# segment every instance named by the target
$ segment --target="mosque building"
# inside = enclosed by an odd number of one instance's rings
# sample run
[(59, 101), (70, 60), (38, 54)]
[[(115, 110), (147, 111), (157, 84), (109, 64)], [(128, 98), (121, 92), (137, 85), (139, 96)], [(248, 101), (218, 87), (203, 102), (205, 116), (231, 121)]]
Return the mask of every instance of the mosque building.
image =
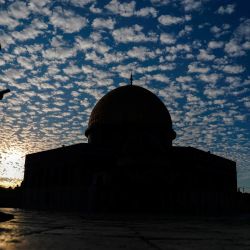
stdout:
[(23, 193), (23, 206), (27, 208), (75, 210), (98, 212), (112, 211), (121, 212), (150, 212), (189, 213), (208, 213), (229, 212), (234, 210), (237, 188), (236, 163), (232, 161), (192, 147), (173, 146), (172, 143), (176, 136), (175, 132), (172, 127), (172, 121), (168, 110), (160, 99), (147, 89), (133, 85), (127, 85), (115, 89), (106, 94), (98, 101), (91, 114), (85, 135), (88, 139), (88, 143), (83, 143), (32, 154), (26, 156), (24, 179), (21, 186)]

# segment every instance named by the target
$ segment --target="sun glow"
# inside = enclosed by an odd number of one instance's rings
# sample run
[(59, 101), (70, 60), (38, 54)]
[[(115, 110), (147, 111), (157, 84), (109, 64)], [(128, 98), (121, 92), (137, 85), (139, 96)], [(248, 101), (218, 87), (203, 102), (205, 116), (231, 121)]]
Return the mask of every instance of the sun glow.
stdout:
[(25, 154), (22, 152), (18, 150), (11, 150), (9, 151), (1, 154), (0, 176), (0, 186), (7, 187), (15, 187), (16, 185), (20, 185), (21, 182), (23, 178), (24, 172), (24, 168)]

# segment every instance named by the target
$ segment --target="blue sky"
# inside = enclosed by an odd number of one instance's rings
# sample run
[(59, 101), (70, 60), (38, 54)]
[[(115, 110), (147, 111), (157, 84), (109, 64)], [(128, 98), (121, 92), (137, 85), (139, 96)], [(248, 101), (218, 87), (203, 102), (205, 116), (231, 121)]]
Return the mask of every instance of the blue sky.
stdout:
[(250, 2), (242, 0), (237, 1), (207, 0), (144, 0), (137, 1), (105, 0), (70, 0), (52, 1), (44, 0), (22, 1), (10, 1), (0, 0), (0, 40), (2, 47), (0, 54), (0, 90), (7, 87), (12, 90), (0, 103), (1, 114), (0, 143), (0, 185), (16, 184), (23, 175), (24, 154), (30, 153), (86, 141), (84, 133), (91, 110), (99, 98), (109, 91), (119, 86), (128, 84), (131, 70), (133, 71), (135, 84), (145, 87), (160, 97), (170, 111), (177, 136), (174, 145), (191, 146), (217, 154), (237, 161), (238, 185), (250, 187), (250, 128), (249, 124), (250, 94), (249, 58), (250, 52)]

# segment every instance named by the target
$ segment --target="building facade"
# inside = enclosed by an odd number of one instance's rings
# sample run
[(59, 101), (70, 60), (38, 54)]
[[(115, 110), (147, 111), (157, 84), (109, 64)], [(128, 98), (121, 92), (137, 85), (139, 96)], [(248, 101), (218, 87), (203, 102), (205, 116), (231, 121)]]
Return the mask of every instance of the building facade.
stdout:
[(199, 214), (230, 212), (234, 210), (237, 188), (236, 162), (190, 147), (173, 147), (171, 142), (175, 139), (176, 134), (172, 127), (171, 116), (162, 101), (152, 93), (144, 88), (132, 85), (117, 88), (101, 98), (92, 111), (87, 129), (85, 133), (88, 139), (88, 143), (83, 143), (28, 155), (25, 164), (25, 176), (21, 187), (23, 191), (23, 206), (31, 208), (75, 210), (97, 212), (113, 211), (120, 212), (143, 212), (195, 213)]

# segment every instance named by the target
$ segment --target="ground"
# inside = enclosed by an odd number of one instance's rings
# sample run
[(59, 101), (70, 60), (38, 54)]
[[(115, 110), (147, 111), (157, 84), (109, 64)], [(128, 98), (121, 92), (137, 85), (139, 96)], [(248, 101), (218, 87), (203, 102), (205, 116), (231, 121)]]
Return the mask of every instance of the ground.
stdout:
[(86, 215), (63, 213), (30, 211), (17, 209), (0, 209), (2, 212), (14, 214), (15, 218), (11, 220), (0, 223), (0, 250), (12, 250), (16, 249), (20, 250), (67, 249), (85, 249), (106, 250), (115, 249), (146, 250), (150, 249), (185, 250), (187, 249), (194, 250), (218, 249), (235, 250), (233, 249), (250, 250), (250, 215), (245, 215), (230, 217), (179, 217), (155, 215), (155, 216), (144, 215), (127, 217), (123, 216), (98, 215), (94, 216)]

